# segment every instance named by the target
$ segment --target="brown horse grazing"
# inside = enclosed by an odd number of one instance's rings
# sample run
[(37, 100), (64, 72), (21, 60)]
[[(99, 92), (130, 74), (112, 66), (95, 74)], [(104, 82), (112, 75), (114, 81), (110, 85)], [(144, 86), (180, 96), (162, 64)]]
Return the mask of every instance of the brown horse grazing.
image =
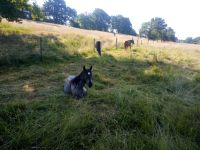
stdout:
[(134, 44), (134, 40), (128, 40), (124, 42), (124, 47), (126, 50), (129, 46), (131, 50), (131, 45)]

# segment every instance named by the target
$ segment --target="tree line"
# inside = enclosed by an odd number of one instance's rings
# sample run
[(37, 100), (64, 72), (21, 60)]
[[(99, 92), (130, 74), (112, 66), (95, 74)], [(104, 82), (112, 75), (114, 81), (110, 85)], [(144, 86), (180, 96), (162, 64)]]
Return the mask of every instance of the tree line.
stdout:
[[(77, 14), (77, 11), (67, 6), (64, 0), (47, 0), (41, 8), (35, 1), (33, 4), (28, 4), (28, 0), (4, 0), (0, 2), (0, 22), (1, 18), (5, 18), (9, 21), (20, 21), (19, 17), (20, 18), (30, 19), (35, 20), (54, 23), (59, 24), (67, 24), (73, 27), (85, 29), (96, 30), (117, 33), (133, 35), (138, 35), (133, 28), (129, 18), (121, 15), (109, 16), (103, 9), (97, 8), (91, 13), (85, 13)], [(157, 18), (153, 18), (148, 22), (143, 23), (139, 32), (139, 36), (153, 40), (172, 41), (177, 41), (174, 30), (170, 27), (168, 27), (164, 20), (164, 19), (156, 17)]]
[(59, 24), (67, 24), (78, 28), (95, 30), (104, 31), (109, 31), (111, 32), (116, 31), (119, 33), (132, 35), (136, 35), (135, 31), (132, 27), (132, 25), (129, 19), (130, 18), (125, 17), (121, 15), (115, 16), (109, 16), (104, 10), (97, 8), (91, 13), (84, 13), (77, 15), (77, 14), (76, 10), (71, 8), (67, 6), (64, 0), (48, 0), (44, 3), (42, 7), (40, 7), (35, 1), (32, 5), (28, 4), (28, 0), (5, 0), (0, 2), (0, 16), (7, 19), (9, 21), (20, 21), (19, 17), (20, 18), (24, 19), (30, 19), (34, 20), (54, 23)]
[(200, 44), (200, 37), (194, 37), (196, 38), (188, 37), (184, 40), (180, 41), (180, 42), (192, 44)]

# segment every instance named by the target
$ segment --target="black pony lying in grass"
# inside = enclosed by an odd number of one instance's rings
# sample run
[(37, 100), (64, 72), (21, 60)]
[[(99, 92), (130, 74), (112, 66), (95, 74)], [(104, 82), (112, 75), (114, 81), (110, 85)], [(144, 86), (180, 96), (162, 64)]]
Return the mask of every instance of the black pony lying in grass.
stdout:
[(93, 84), (92, 81), (92, 66), (88, 69), (85, 68), (85, 66), (83, 66), (83, 69), (81, 73), (77, 76), (71, 75), (67, 78), (65, 80), (64, 87), (64, 91), (65, 95), (70, 94), (71, 94), (76, 98), (78, 99), (84, 97), (86, 95), (87, 91), (85, 87), (85, 84), (87, 84), (89, 88), (91, 88)]

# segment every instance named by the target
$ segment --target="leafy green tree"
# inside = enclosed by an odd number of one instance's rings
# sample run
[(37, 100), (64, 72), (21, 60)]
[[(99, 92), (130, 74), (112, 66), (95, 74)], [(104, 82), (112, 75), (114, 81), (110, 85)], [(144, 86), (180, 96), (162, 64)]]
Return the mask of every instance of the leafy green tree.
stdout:
[(191, 37), (187, 37), (185, 40), (186, 43), (192, 43), (193, 42), (193, 38)]
[(77, 11), (76, 10), (69, 7), (67, 7), (68, 18), (70, 25), (74, 27), (78, 27), (79, 28), (80, 27), (77, 21), (77, 17), (76, 19), (77, 15)]
[(97, 30), (104, 31), (108, 31), (109, 26), (110, 22), (110, 18), (111, 19), (109, 15), (103, 10), (98, 8), (97, 8), (93, 11), (92, 15), (91, 19), (92, 17), (92, 19), (95, 23), (95, 29)]
[(52, 22), (58, 24), (65, 24), (67, 21), (67, 9), (66, 4), (64, 0), (49, 0), (45, 2), (43, 8), (44, 6), (45, 16), (47, 21)]
[(76, 16), (76, 12), (75, 10), (70, 8), (71, 7), (67, 7), (65, 1), (63, 0), (49, 0), (45, 2), (43, 8), (44, 6), (45, 17), (47, 21), (52, 22), (58, 24), (66, 24), (68, 20), (69, 21)]
[(77, 22), (79, 23), (80, 28), (85, 29), (95, 29), (95, 24), (93, 16), (90, 14), (85, 14), (81, 13), (83, 14), (79, 14), (77, 18)]
[(0, 17), (6, 18), (9, 21), (20, 21), (20, 17), (21, 19), (23, 16), (23, 11), (29, 9), (28, 0), (1, 0), (0, 3)]
[(188, 37), (182, 42), (186, 43), (195, 44), (200, 44), (200, 37), (192, 38), (193, 37)]
[(112, 29), (117, 29), (118, 33), (133, 35), (136, 35), (136, 33), (134, 29), (133, 30), (132, 25), (129, 19), (130, 18), (123, 17), (122, 15), (118, 15), (116, 16), (112, 16), (111, 19), (111, 25)]
[(104, 31), (110, 31), (117, 30), (118, 33), (120, 33), (132, 35), (136, 35), (136, 33), (134, 29), (133, 30), (132, 25), (129, 19), (130, 18), (123, 17), (122, 15), (114, 16), (110, 17), (104, 10), (97, 8), (90, 14), (79, 14), (70, 24), (75, 27), (79, 27), (83, 29), (97, 30)]
[(37, 20), (42, 19), (44, 18), (44, 14), (42, 10), (36, 2), (34, 2), (31, 9), (31, 16), (33, 20)]
[(140, 36), (142, 37), (149, 38), (149, 35), (151, 30), (151, 26), (150, 22), (144, 22), (142, 25), (141, 29), (139, 31)]
[(153, 40), (157, 40), (161, 39), (161, 37), (158, 31), (159, 30), (154, 29), (156, 28), (151, 28), (148, 36), (150, 36), (148, 38)]
[(112, 30), (116, 29), (117, 31), (118, 32), (119, 32), (118, 29), (119, 31), (120, 26), (119, 25), (119, 21), (118, 16), (111, 16), (111, 26)]
[(163, 35), (165, 28), (166, 30), (167, 25), (164, 20), (164, 19), (157, 17), (156, 18), (152, 18), (151, 21), (150, 25), (151, 24), (150, 38), (154, 40), (162, 40), (164, 35)]
[(168, 41), (174, 41), (174, 43), (177, 39), (175, 35), (175, 34), (174, 30), (170, 27), (168, 27), (167, 30), (166, 34), (167, 40)]
[(174, 30), (170, 27), (167, 28), (167, 24), (165, 23), (164, 19), (156, 17), (157, 18), (152, 18), (151, 21), (143, 23), (140, 30), (140, 36), (145, 37), (149, 39), (156, 40), (171, 41), (175, 41), (178, 39), (175, 37), (175, 33)]
[(69, 7), (67, 7), (67, 12), (68, 16), (67, 14), (69, 20), (74, 20), (77, 15), (77, 11), (76, 10)]
[(200, 44), (200, 37), (197, 37), (193, 39), (193, 44)]
[(70, 26), (77, 28), (80, 28), (80, 23), (79, 25), (78, 19), (72, 19), (74, 20), (70, 20)]

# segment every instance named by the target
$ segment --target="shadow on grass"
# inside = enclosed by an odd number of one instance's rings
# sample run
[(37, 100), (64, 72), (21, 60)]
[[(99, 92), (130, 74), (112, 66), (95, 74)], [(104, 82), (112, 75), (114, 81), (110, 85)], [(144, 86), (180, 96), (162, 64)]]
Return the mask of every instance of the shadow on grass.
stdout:
[[(3, 149), (9, 149), (15, 148), (22, 149), (29, 149), (35, 147), (41, 148), (66, 149), (96, 149), (100, 148), (109, 149), (138, 149), (142, 147), (145, 149), (160, 149), (164, 147), (167, 149), (174, 148), (185, 149), (194, 149), (199, 147), (199, 107), (199, 82), (185, 76), (185, 71), (193, 73), (192, 69), (186, 70), (177, 65), (173, 65), (162, 62), (151, 62), (141, 61), (134, 59), (117, 59), (111, 55), (104, 53), (100, 58), (95, 54), (90, 57), (79, 55), (71, 55), (61, 51), (64, 46), (61, 42), (52, 45), (50, 50), (44, 56), (44, 63), (31, 63), (27, 66), (23, 66), (19, 69), (11, 65), (12, 70), (1, 72), (0, 77), (0, 97), (1, 101), (0, 110), (0, 129), (1, 133), (0, 140)], [(70, 97), (64, 97), (63, 90), (63, 81), (66, 75), (73, 74), (77, 75), (82, 69), (83, 65), (89, 66), (93, 65), (93, 71), (94, 87), (88, 91), (88, 96), (81, 101), (77, 101)], [(51, 51), (56, 55), (48, 55)]]
[(65, 52), (59, 49), (64, 49), (64, 46), (55, 35), (40, 35), (42, 36), (23, 34), (22, 35), (16, 34), (11, 34), (5, 35), (7, 34), (1, 34), (0, 37), (0, 67), (5, 68), (15, 66), (28, 65), (42, 63), (43, 60), (43, 63), (54, 62), (58, 61), (57, 62), (61, 61), (61, 57), (60, 59), (61, 54), (65, 54), (66, 59), (68, 55), (66, 51)]

